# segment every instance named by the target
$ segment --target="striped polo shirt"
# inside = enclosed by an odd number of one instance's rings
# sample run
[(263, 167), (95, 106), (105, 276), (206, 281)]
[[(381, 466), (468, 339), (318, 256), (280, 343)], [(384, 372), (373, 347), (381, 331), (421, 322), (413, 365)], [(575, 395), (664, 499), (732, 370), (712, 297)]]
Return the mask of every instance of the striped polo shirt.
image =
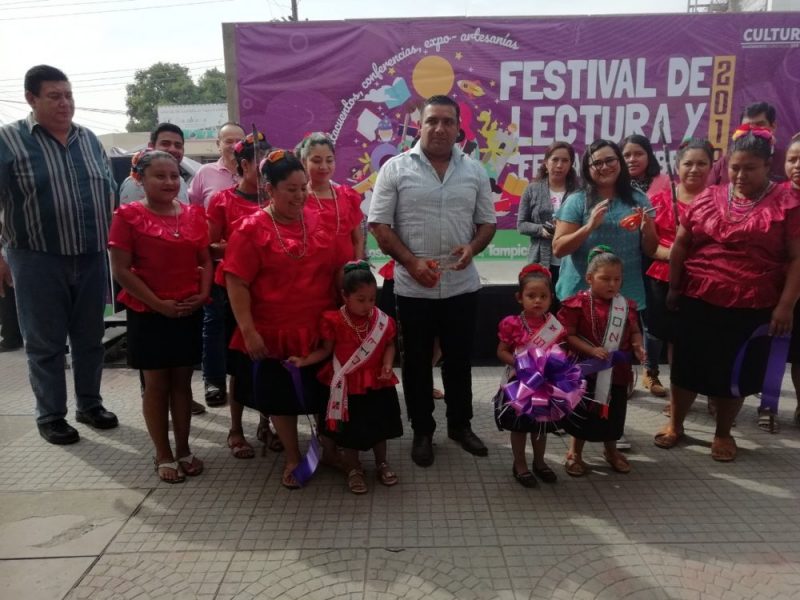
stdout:
[(86, 128), (73, 124), (65, 147), (30, 116), (25, 119), (0, 127), (0, 240), (3, 246), (62, 255), (76, 255), (105, 251), (116, 188), (105, 152), (96, 136)]

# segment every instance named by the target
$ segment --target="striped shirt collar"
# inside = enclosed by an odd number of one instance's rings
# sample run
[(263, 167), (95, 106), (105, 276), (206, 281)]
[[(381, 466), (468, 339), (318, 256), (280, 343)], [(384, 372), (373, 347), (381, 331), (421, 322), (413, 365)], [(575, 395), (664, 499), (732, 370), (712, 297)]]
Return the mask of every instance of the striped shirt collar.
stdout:
[[(37, 127), (52, 137), (52, 134), (46, 129), (36, 120), (32, 111), (31, 111), (25, 119), (29, 131), (32, 135)], [(71, 125), (70, 131), (67, 138), (68, 142), (72, 140), (74, 135), (82, 134), (83, 128), (79, 125), (78, 125), (73, 122)]]

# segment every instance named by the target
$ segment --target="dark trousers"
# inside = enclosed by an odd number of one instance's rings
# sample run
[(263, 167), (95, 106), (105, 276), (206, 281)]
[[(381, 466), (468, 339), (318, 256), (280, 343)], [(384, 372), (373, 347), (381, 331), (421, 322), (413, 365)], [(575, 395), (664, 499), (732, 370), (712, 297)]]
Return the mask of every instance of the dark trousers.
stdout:
[(446, 414), (448, 427), (457, 428), (468, 426), (473, 415), (472, 402), (471, 358), (476, 319), (477, 292), (441, 299), (426, 299), (397, 296), (397, 309), (402, 335), (402, 378), (407, 412), (413, 431), (419, 434), (432, 434), (435, 430), (433, 390), (432, 355), (434, 337), (439, 336), (442, 353), (442, 372), (447, 410)]
[(14, 288), (3, 283), (5, 297), (0, 297), (0, 343), (10, 347), (22, 344), (22, 338), (19, 326), (15, 297)]

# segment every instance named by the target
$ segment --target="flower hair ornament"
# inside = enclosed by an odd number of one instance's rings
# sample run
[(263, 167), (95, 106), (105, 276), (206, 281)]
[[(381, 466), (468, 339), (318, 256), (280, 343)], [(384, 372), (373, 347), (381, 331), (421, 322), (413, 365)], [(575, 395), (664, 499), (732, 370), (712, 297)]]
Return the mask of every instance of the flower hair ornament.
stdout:
[(370, 265), (367, 261), (363, 260), (357, 261), (350, 261), (345, 264), (343, 268), (343, 271), (345, 274), (356, 270), (363, 270), (370, 271), (371, 269)]
[[(243, 139), (239, 141), (235, 144), (233, 148), (235, 153), (240, 154), (242, 153), (246, 146), (253, 145), (255, 137), (253, 133), (250, 133)], [(265, 138), (262, 132), (258, 131), (257, 134), (257, 141), (260, 142), (265, 141)]]
[(525, 266), (520, 272), (518, 276), (518, 280), (522, 281), (527, 275), (535, 273), (540, 274), (544, 276), (549, 280), (551, 279), (551, 274), (549, 270), (540, 264), (536, 263), (532, 263)]
[(130, 176), (140, 184), (142, 180), (143, 170), (140, 165), (142, 158), (148, 153), (153, 151), (152, 149), (148, 148), (143, 150), (136, 152), (133, 156), (131, 160), (131, 167)]
[(264, 166), (269, 163), (276, 163), (286, 158), (288, 151), (281, 149), (275, 149), (268, 153), (262, 160), (259, 165), (259, 170), (263, 171)]
[(731, 137), (732, 140), (736, 140), (739, 138), (751, 133), (755, 136), (767, 140), (770, 144), (770, 146), (774, 146), (775, 142), (775, 137), (772, 131), (766, 127), (758, 126), (754, 126), (746, 123), (739, 125), (733, 133)]

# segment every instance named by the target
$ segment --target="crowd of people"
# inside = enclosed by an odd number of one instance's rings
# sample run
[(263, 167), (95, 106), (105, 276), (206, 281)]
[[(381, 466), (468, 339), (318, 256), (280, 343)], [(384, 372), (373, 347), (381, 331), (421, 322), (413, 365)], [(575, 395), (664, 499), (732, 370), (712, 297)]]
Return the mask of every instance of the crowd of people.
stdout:
[[(40, 435), (53, 444), (77, 443), (80, 433), (66, 421), (65, 341), (70, 340), (78, 421), (100, 429), (117, 427), (117, 417), (102, 405), (103, 317), (107, 282), (106, 252), (126, 310), (128, 361), (140, 373), (143, 415), (154, 449), (153, 466), (160, 480), (173, 484), (203, 473), (204, 463), (189, 447), (192, 414), (206, 409), (192, 398), (191, 381), (195, 365), (202, 364), (206, 406), (230, 406), (229, 450), (236, 460), (256, 455), (242, 425), (246, 407), (261, 415), (255, 437), (285, 457), (280, 483), (291, 490), (303, 486), (309, 477), (298, 439), (298, 418), (309, 414), (319, 435), (321, 464), (341, 471), (352, 494), (369, 491), (359, 452), (372, 450), (377, 483), (392, 487), (399, 479), (389, 463), (388, 441), (404, 435), (394, 366), (397, 338), (402, 337), (402, 381), (406, 413), (413, 435), (411, 459), (422, 468), (434, 464), (434, 365), (440, 350), (448, 437), (474, 456), (487, 456), (488, 448), (472, 429), (473, 407), (471, 361), (480, 279), (473, 259), (491, 242), (496, 228), (490, 181), (482, 165), (460, 150), (460, 106), (446, 95), (429, 98), (422, 107), (418, 142), (384, 164), (377, 176), (366, 221), (359, 193), (332, 180), (336, 165), (334, 143), (325, 133), (310, 133), (292, 149), (272, 148), (262, 133), (228, 122), (219, 131), (220, 161), (203, 166), (189, 182), (181, 168), (183, 132), (167, 123), (152, 132), (149, 148), (136, 156), (118, 203), (106, 156), (94, 134), (73, 122), (74, 102), (66, 74), (42, 64), (26, 74), (25, 94), (32, 111), (27, 119), (0, 128), (0, 221), (5, 258), (0, 257), (1, 296), (14, 290), (21, 334), (10, 331), (12, 345), (24, 340)], [(563, 431), (572, 436), (565, 462), (566, 473), (577, 478), (589, 472), (583, 457), (585, 442), (603, 442), (603, 456), (615, 472), (629, 473), (624, 429), (635, 360), (645, 365), (644, 387), (657, 396), (670, 396), (667, 425), (654, 436), (657, 447), (672, 448), (684, 438), (684, 419), (697, 394), (706, 395), (717, 422), (711, 456), (726, 462), (737, 456), (731, 428), (745, 396), (761, 392), (772, 337), (792, 334), (800, 288), (800, 135), (793, 137), (786, 153), (785, 181), (773, 181), (775, 113), (770, 105), (761, 103), (747, 107), (723, 160), (714, 161), (714, 148), (704, 139), (686, 139), (675, 154), (676, 179), (664, 174), (647, 137), (592, 141), (580, 159), (567, 141), (553, 143), (518, 206), (518, 231), (531, 238), (529, 265), (521, 270), (516, 298), (522, 311), (499, 322), (497, 356), (506, 367), (494, 405), (496, 424), (510, 433), (513, 478), (526, 488), (558, 480), (544, 459), (548, 432)], [(534, 348), (547, 352), (563, 346), (579, 365), (591, 360), (601, 365), (585, 377), (582, 399), (564, 419), (545, 423), (515, 409), (509, 389), (522, 354)], [(365, 257), (365, 222), (381, 249), (393, 259), (391, 297), (378, 304), (378, 284)], [(794, 384), (800, 383), (800, 342), (795, 335), (789, 348)], [(777, 432), (775, 407), (764, 405), (758, 425)], [(659, 378), (659, 362), (665, 345), (671, 369), (669, 391)], [(529, 468), (525, 449), (530, 436), (534, 460)], [(726, 174), (713, 170), (724, 160)]]

